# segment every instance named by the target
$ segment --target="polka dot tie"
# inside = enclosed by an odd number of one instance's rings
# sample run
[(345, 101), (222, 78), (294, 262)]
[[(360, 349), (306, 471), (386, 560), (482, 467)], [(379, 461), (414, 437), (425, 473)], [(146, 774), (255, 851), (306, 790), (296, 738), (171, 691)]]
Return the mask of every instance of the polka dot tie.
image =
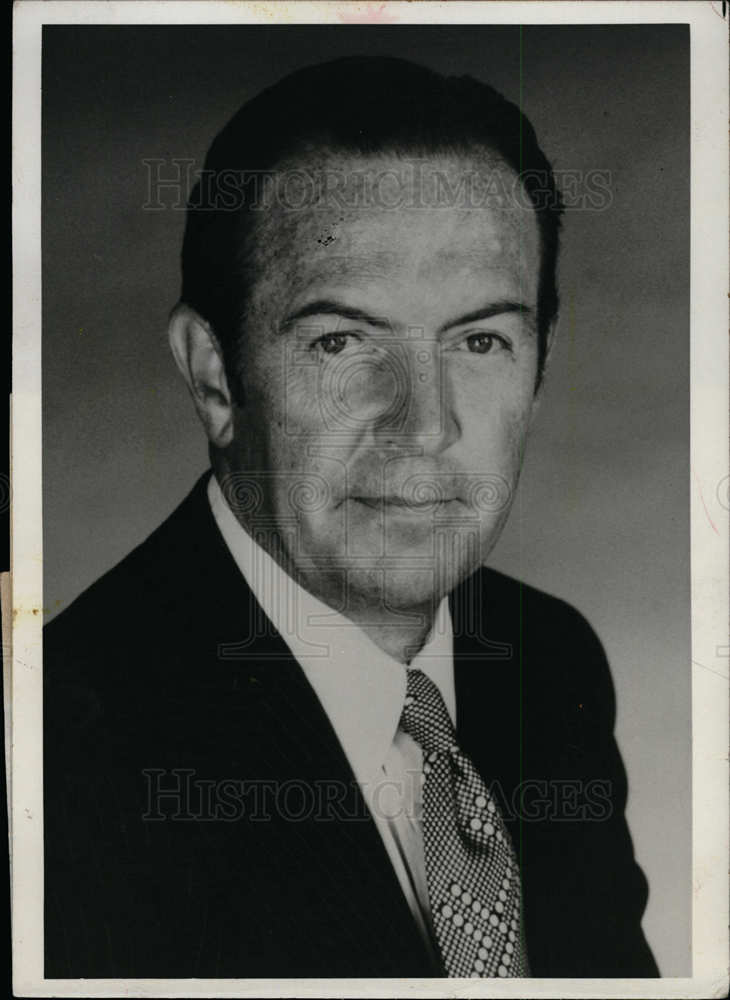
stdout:
[(521, 929), (521, 890), (517, 860), (500, 811), (470, 759), (458, 748), (455, 732), (438, 688), (421, 670), (409, 669), (405, 702), (399, 726), (419, 744), (423, 753), (423, 830), (426, 876), (434, 930), (448, 977), (522, 977), (530, 975)]

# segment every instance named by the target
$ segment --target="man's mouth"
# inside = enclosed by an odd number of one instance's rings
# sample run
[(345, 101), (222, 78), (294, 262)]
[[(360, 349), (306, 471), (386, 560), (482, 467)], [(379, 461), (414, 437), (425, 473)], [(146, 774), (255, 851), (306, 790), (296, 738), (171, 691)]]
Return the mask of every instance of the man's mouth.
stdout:
[(447, 497), (420, 501), (412, 498), (405, 498), (399, 495), (393, 494), (382, 496), (366, 496), (358, 495), (352, 496), (348, 499), (362, 504), (376, 510), (390, 510), (419, 513), (431, 512), (444, 505), (454, 503), (456, 498)]

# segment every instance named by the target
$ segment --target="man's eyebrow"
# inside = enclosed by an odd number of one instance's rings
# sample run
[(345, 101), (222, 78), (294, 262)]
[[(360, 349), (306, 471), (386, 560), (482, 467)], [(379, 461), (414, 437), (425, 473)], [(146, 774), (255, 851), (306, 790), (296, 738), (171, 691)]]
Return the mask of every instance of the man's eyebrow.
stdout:
[(322, 315), (333, 315), (378, 328), (390, 330), (392, 325), (389, 321), (381, 316), (372, 315), (363, 310), (354, 308), (336, 300), (322, 299), (308, 303), (285, 318), (279, 328), (281, 332), (285, 332), (299, 321), (308, 317)]
[[(307, 304), (286, 317), (279, 328), (282, 333), (287, 331), (299, 321), (308, 317), (322, 315), (333, 315), (381, 329), (392, 330), (392, 324), (385, 318), (371, 314), (365, 311), (331, 299), (320, 299)], [(503, 314), (516, 313), (530, 315), (533, 311), (525, 304), (509, 300), (499, 300), (447, 322), (437, 332), (442, 333), (455, 327)]]
[(499, 300), (448, 322), (441, 327), (438, 332), (443, 333), (452, 328), (503, 314), (518, 313), (530, 316), (532, 312), (531, 308), (522, 303), (509, 300)]

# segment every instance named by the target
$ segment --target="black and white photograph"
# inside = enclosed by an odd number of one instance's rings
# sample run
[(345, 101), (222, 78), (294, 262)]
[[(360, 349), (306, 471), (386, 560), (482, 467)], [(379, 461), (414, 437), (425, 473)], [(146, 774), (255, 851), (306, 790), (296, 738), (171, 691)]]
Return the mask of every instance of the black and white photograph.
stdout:
[(723, 996), (727, 989), (727, 549), (727, 13), (725, 4), (313, 3), (272, 4), (22, 2), (16, 7), (14, 89), (13, 636), (11, 839), (15, 995), (124, 996), (453, 996), (606, 996)]

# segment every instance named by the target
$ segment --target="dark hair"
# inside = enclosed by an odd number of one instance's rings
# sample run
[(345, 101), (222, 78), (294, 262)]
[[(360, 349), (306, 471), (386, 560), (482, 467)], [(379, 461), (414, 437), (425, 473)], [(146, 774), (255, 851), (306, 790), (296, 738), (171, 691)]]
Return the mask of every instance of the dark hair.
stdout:
[(182, 254), (182, 299), (210, 323), (220, 345), (234, 394), (238, 395), (237, 361), (247, 295), (255, 276), (255, 255), (248, 239), (252, 230), (256, 195), (245, 194), (244, 178), (259, 177), (300, 153), (331, 149), (365, 156), (386, 153), (418, 157), (487, 151), (498, 156), (517, 174), (537, 217), (542, 248), (538, 289), (538, 385), (542, 376), (546, 353), (548, 329), (558, 310), (556, 274), (562, 204), (549, 162), (538, 145), (534, 129), (520, 109), (488, 85), (468, 76), (449, 77), (402, 59), (383, 57), (348, 57), (296, 71), (244, 104), (211, 144), (202, 173), (189, 198)]

